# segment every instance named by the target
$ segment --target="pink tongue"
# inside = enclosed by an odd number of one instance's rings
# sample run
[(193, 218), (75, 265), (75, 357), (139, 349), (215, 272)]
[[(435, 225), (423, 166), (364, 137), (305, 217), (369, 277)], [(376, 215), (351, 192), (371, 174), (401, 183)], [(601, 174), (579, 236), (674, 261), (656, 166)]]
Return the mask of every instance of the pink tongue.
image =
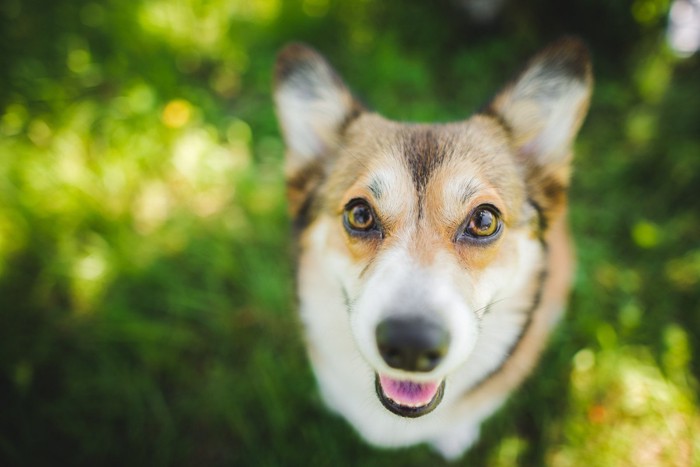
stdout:
[(439, 386), (439, 382), (420, 383), (416, 382), (396, 380), (384, 376), (380, 376), (380, 383), (383, 391), (386, 396), (395, 402), (403, 406), (418, 407), (426, 405), (434, 398)]

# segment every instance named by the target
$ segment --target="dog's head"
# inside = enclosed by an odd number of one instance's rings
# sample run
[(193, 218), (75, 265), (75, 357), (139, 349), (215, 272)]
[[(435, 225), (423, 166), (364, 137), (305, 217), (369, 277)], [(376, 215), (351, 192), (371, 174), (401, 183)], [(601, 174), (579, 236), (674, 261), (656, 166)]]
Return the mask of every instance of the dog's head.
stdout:
[[(296, 43), (284, 49), (277, 60), (275, 94), (278, 115), (287, 147), (286, 172), (289, 205), (300, 240), (300, 294), (303, 319), (326, 323), (307, 323), (312, 341), (347, 339), (372, 373), (380, 401), (392, 412), (412, 418), (430, 412), (442, 399), (446, 379), (468, 365), (473, 382), (495, 370), (520, 336), (540, 292), (546, 251), (547, 230), (565, 211), (573, 139), (583, 119), (590, 98), (591, 74), (587, 51), (577, 40), (567, 38), (555, 43), (533, 58), (519, 77), (501, 91), (485, 109), (463, 122), (439, 125), (395, 123), (367, 110), (355, 100), (339, 76), (317, 52)], [(305, 307), (316, 311), (305, 317)]]

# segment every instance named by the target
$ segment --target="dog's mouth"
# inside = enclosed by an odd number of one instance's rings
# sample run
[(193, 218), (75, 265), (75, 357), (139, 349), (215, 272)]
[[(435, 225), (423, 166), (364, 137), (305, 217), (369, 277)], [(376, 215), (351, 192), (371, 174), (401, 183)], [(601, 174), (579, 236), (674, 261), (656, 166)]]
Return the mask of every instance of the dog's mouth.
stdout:
[(435, 382), (417, 382), (406, 380), (399, 380), (380, 375), (376, 375), (375, 382), (375, 386), (378, 397), (381, 403), (390, 411), (395, 414), (403, 417), (416, 418), (427, 414), (431, 412), (438, 406), (442, 399), (444, 391), (445, 381), (443, 380)]

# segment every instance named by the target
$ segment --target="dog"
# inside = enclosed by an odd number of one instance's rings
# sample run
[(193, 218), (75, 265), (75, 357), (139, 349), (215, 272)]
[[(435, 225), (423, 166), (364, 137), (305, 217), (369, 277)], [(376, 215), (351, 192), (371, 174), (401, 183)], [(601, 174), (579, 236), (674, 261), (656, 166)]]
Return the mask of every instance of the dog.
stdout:
[(285, 46), (276, 59), (273, 99), (286, 147), (285, 172), (288, 203), (297, 245), (297, 285), (300, 313), (310, 359), (323, 399), (329, 408), (346, 418), (366, 441), (378, 447), (398, 447), (427, 442), (447, 459), (459, 458), (478, 438), (481, 422), (495, 412), (530, 373), (564, 309), (575, 263), (566, 218), (573, 141), (587, 112), (592, 90), (592, 69), (587, 48), (576, 38), (564, 37), (544, 49), (480, 111), (464, 121), (445, 124), (398, 123), (384, 118), (359, 102), (327, 60), (310, 47), (296, 43)]

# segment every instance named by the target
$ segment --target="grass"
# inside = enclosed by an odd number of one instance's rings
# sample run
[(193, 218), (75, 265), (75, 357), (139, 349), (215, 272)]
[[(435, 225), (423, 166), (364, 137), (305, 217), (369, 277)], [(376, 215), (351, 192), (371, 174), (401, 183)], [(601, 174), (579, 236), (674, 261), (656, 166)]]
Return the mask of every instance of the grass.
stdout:
[(700, 184), (700, 68), (696, 57), (678, 60), (663, 45), (667, 1), (643, 0), (610, 4), (601, 0), (511, 2), (495, 25), (478, 28), (449, 2), (212, 1), (56, 2), (14, 0), (0, 8), (0, 366), (0, 464), (5, 465), (439, 465), (442, 461), (425, 446), (390, 452), (369, 447), (341, 420), (322, 407), (306, 358), (294, 309), (293, 266), (281, 168), (283, 149), (270, 100), (271, 70), (276, 50), (289, 40), (305, 40), (324, 51), (362, 98), (384, 114), (396, 119), (438, 121), (463, 118), (484, 103), (533, 51), (563, 32), (578, 33), (590, 43), (596, 67), (596, 89), (591, 111), (578, 140), (570, 216), (577, 242), (579, 268), (570, 308), (538, 370), (503, 410), (485, 424), (481, 442), (464, 458), (464, 465), (699, 465), (698, 354), (700, 319), (700, 205), (695, 191)]

